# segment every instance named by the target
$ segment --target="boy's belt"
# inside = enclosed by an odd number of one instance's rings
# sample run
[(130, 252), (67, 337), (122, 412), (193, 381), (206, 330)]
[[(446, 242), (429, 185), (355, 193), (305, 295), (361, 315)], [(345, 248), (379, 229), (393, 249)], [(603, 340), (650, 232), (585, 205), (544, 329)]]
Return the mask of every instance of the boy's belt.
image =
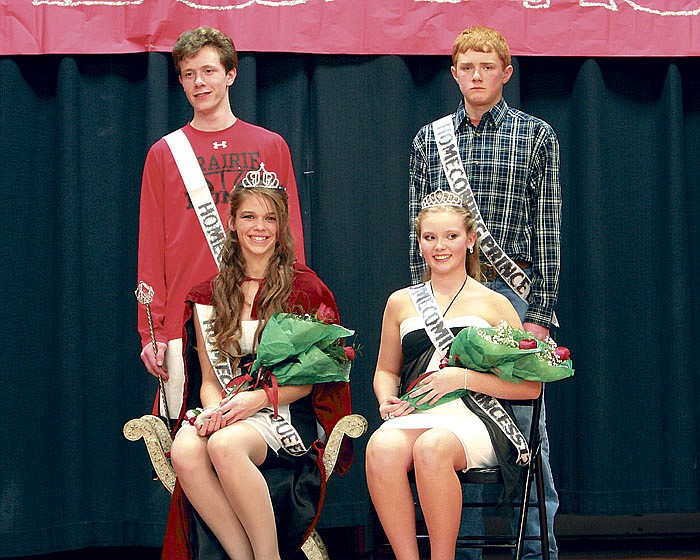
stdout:
[[(487, 281), (492, 281), (501, 277), (495, 267), (489, 262), (483, 262), (480, 264), (481, 272), (482, 274)], [(532, 266), (529, 262), (521, 260), (514, 260), (513, 261), (519, 268), (523, 269), (528, 268)]]

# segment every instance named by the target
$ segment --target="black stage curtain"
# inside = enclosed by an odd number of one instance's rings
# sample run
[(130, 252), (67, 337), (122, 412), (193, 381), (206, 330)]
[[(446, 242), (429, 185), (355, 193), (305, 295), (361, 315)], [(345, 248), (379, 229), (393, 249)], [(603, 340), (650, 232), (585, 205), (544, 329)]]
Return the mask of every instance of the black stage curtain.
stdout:
[[(136, 246), (140, 174), (148, 146), (165, 133), (184, 124), (191, 114), (166, 54), (1, 57), (0, 150), (2, 161), (2, 283), (7, 291), (1, 313), (6, 340), (2, 371), (4, 422), (0, 460), (0, 556), (13, 556), (89, 546), (160, 545), (166, 515), (167, 493), (151, 476), (145, 446), (122, 438), (123, 422), (149, 411), (156, 383), (141, 367), (135, 324)], [(700, 73), (699, 59), (519, 58), (505, 96), (511, 104), (550, 121), (561, 139), (564, 215), (559, 342), (572, 348), (577, 376), (548, 387), (547, 398), (552, 463), (564, 513), (595, 515), (699, 511), (700, 384), (695, 369), (700, 301), (691, 279), (699, 276)], [(291, 146), (302, 199), (309, 261), (336, 294), (346, 326), (356, 329), (363, 350), (352, 372), (354, 407), (376, 426), (379, 421), (371, 386), (384, 302), (390, 292), (408, 283), (407, 173), (410, 141), (420, 126), (455, 109), (460, 95), (449, 73), (449, 57), (347, 56), (243, 54), (232, 98), (238, 116), (280, 132)], [(321, 526), (335, 527), (365, 524), (369, 512), (363, 468), (365, 438), (356, 443), (356, 462), (348, 475), (332, 479)]]

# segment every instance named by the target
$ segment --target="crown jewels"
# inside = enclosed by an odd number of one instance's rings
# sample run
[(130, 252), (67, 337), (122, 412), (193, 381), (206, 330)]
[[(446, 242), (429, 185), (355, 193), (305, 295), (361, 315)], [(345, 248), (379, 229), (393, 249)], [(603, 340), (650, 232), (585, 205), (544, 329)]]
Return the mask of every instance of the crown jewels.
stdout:
[(277, 177), (276, 173), (265, 170), (264, 163), (261, 161), (259, 168), (255, 170), (248, 171), (239, 184), (240, 187), (248, 188), (257, 187), (285, 190), (285, 187), (281, 186)]
[(464, 207), (464, 201), (461, 196), (451, 191), (444, 191), (439, 189), (423, 197), (421, 204), (421, 209), (431, 208), (437, 206), (447, 206)]

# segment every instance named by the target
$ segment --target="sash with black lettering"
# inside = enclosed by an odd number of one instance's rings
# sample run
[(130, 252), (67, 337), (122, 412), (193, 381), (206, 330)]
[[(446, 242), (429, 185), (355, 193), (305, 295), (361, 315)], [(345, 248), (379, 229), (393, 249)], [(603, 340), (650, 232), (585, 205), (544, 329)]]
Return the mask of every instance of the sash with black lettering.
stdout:
[[(501, 277), (519, 298), (527, 303), (531, 288), (531, 280), (504, 251), (489, 231), (481, 215), (460, 156), (451, 114), (432, 122), (432, 128), (444, 172), (451, 190), (465, 199), (467, 206), (475, 220), (480, 249)], [(559, 326), (556, 316), (553, 312), (552, 321), (553, 326)]]
[(225, 238), (225, 231), (212, 196), (198, 161), (190, 143), (181, 128), (163, 137), (170, 149), (188, 193), (215, 262), (219, 268), (221, 251)]
[[(200, 327), (207, 352), (215, 374), (223, 389), (235, 378), (228, 360), (220, 360), (220, 353), (214, 342), (213, 331), (214, 322), (213, 315), (213, 305), (195, 304)], [(264, 408), (259, 411), (268, 414), (273, 427), (275, 436), (279, 443), (290, 455), (301, 456), (308, 452), (296, 428), (286, 419), (280, 415), (275, 416), (274, 410), (268, 408)]]
[[(428, 283), (426, 282), (408, 287), (409, 294), (418, 313), (424, 322), (427, 333), (441, 357), (446, 354), (454, 338), (450, 329), (446, 326), (438, 305), (432, 292), (428, 287)], [(523, 435), (517, 425), (508, 414), (499, 401), (494, 397), (468, 390), (467, 395), (480, 409), (486, 413), (493, 422), (504, 434), (516, 449), (518, 456), (516, 460), (517, 464), (524, 465), (529, 462), (530, 454), (527, 440)]]

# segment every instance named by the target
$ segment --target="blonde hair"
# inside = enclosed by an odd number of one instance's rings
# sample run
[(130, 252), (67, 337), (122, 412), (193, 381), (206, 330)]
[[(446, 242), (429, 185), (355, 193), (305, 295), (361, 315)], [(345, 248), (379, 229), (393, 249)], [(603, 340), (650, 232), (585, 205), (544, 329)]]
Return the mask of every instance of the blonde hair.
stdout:
[(475, 26), (464, 30), (454, 41), (452, 49), (452, 63), (456, 67), (458, 55), (466, 52), (470, 50), (487, 53), (492, 52), (496, 53), (503, 64), (503, 69), (507, 68), (511, 63), (511, 53), (507, 42), (501, 33), (491, 28), (484, 26)]
[[(414, 229), (418, 239), (420, 240), (422, 223), (425, 217), (442, 212), (448, 212), (460, 216), (467, 234), (476, 233), (476, 221), (469, 210), (465, 206), (442, 205), (428, 207), (421, 210), (416, 217), (414, 221)], [(478, 241), (474, 241), (473, 252), (467, 252), (466, 257), (466, 270), (468, 275), (480, 282), (484, 280), (482, 276), (480, 264)], [(430, 267), (426, 267), (423, 277), (424, 282), (431, 278), (431, 271)]]
[[(259, 324), (255, 336), (258, 341), (265, 323), (273, 313), (286, 311), (292, 290), (294, 254), (294, 242), (289, 229), (289, 212), (286, 192), (282, 189), (274, 189), (257, 186), (249, 187), (237, 186), (232, 192), (230, 198), (230, 216), (234, 219), (243, 202), (252, 196), (264, 199), (272, 207), (277, 223), (277, 238), (274, 252), (267, 266), (257, 299), (256, 311)], [(228, 229), (222, 252), (220, 271), (214, 281), (213, 297), (212, 302), (214, 309), (214, 338), (216, 347), (223, 359), (229, 358), (234, 371), (242, 356), (239, 340), (241, 336), (241, 318), (244, 300), (241, 284), (246, 277), (245, 264), (236, 232)]]

